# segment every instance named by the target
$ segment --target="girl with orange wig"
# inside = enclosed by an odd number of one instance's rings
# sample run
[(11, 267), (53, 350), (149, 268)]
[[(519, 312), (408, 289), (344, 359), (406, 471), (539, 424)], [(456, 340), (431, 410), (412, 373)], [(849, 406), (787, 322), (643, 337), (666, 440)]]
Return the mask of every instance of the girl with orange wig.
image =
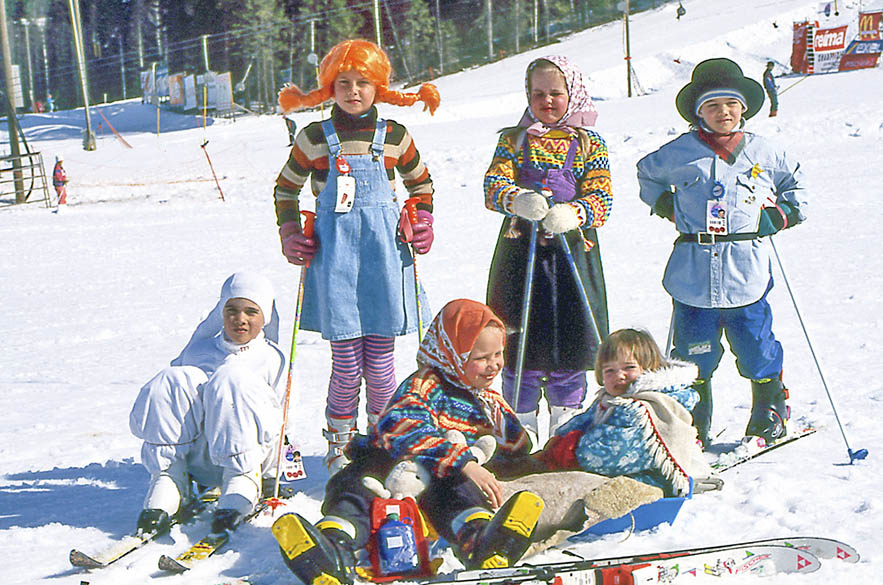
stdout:
[[(405, 126), (379, 117), (376, 102), (405, 106), (422, 101), (432, 114), (441, 102), (436, 87), (425, 83), (417, 93), (406, 93), (389, 89), (391, 67), (387, 55), (376, 45), (366, 40), (348, 40), (336, 45), (320, 63), (319, 88), (306, 94), (293, 85), (279, 92), (279, 103), (284, 113), (334, 100), (330, 118), (307, 125), (297, 134), (287, 162), (277, 178), (274, 197), (283, 253), (292, 265), (307, 265), (301, 319), (302, 329), (320, 332), (332, 345), (332, 368), (326, 409), (328, 450), (326, 462), (332, 475), (347, 463), (342, 449), (355, 433), (362, 378), (366, 382), (367, 414), (370, 426), (376, 421), (395, 389), (394, 338), (415, 331), (419, 321), (417, 311), (423, 309), (422, 319), (428, 321), (428, 304), (424, 298), (417, 304), (413, 259), (403, 239), (407, 239), (417, 254), (427, 254), (433, 242), (433, 183)], [(309, 178), (316, 201), (315, 235), (307, 237), (301, 229), (298, 195)], [(401, 213), (394, 187), (397, 170), (410, 198), (416, 200), (416, 223)]]

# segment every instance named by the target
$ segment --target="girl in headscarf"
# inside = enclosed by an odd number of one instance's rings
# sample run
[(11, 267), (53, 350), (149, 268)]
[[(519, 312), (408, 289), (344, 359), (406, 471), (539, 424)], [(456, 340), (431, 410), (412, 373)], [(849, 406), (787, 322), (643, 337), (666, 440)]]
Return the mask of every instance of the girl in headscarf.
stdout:
[[(383, 415), (367, 436), (359, 434), (345, 449), (352, 462), (327, 482), (322, 512), (326, 515), (314, 526), (297, 514), (281, 517), (274, 530), (289, 568), (306, 584), (310, 585), (322, 575), (331, 575), (341, 583), (351, 582), (353, 552), (368, 543), (371, 525), (371, 504), (376, 495), (361, 484), (363, 476), (385, 477), (399, 460), (413, 459), (430, 473), (429, 485), (416, 499), (422, 511), (468, 569), (494, 563), (514, 564), (525, 551), (544, 502), (531, 492), (518, 492), (504, 502), (497, 475), (521, 474), (527, 464), (530, 443), (525, 431), (502, 396), (489, 386), (502, 369), (505, 338), (503, 323), (485, 304), (463, 299), (448, 302), (429, 327), (417, 355), (418, 369), (399, 386)], [(482, 467), (468, 448), (482, 435), (493, 435), (498, 445), (493, 457)], [(466, 444), (452, 443), (445, 435), (450, 430), (462, 431)], [(288, 546), (306, 542), (312, 546)]]
[(251, 510), (260, 497), (263, 477), (275, 478), (276, 451), (282, 419), (282, 403), (287, 383), (285, 355), (278, 346), (278, 321), (272, 285), (263, 275), (237, 271), (224, 282), (219, 299), (210, 313), (199, 325), (180, 355), (142, 387), (131, 411), (129, 421), (131, 432), (142, 441), (141, 461), (150, 474), (150, 484), (138, 522), (138, 529), (147, 532), (167, 528), (170, 518), (188, 502), (191, 478), (205, 487), (220, 486), (221, 492), (212, 527), (215, 532), (230, 527)]
[[(606, 141), (590, 128), (598, 117), (580, 70), (564, 57), (552, 55), (537, 59), (528, 66), (525, 79), (528, 106), (517, 126), (503, 130), (484, 181), (487, 208), (505, 215), (491, 266), (487, 294), (488, 305), (503, 319), (514, 338), (507, 344), (506, 367), (503, 372), (503, 394), (536, 442), (538, 405), (543, 389), (550, 408), (550, 434), (578, 410), (586, 394), (586, 370), (592, 369), (599, 341), (608, 331), (606, 291), (596, 231), (607, 221), (613, 203)], [(517, 356), (530, 234), (533, 227), (530, 222), (539, 222), (526, 348), (518, 402), (514, 404)], [(577, 267), (582, 284), (576, 281), (556, 234), (563, 234)], [(586, 312), (578, 286), (584, 286), (598, 330)]]
[[(433, 182), (407, 129), (397, 122), (380, 118), (375, 103), (409, 106), (420, 100), (432, 114), (441, 102), (434, 85), (424, 83), (415, 94), (390, 89), (391, 64), (385, 52), (371, 41), (355, 39), (340, 42), (323, 58), (319, 70), (319, 88), (306, 94), (294, 85), (280, 90), (279, 103), (284, 113), (334, 100), (329, 119), (310, 123), (298, 133), (288, 159), (276, 181), (274, 197), (283, 253), (291, 264), (308, 265), (300, 328), (318, 332), (331, 343), (332, 363), (326, 410), (328, 451), (325, 461), (332, 475), (347, 464), (341, 450), (355, 433), (363, 378), (366, 386), (366, 410), (369, 426), (374, 423), (395, 390), (394, 353), (395, 338), (416, 331), (420, 320), (429, 321), (428, 302), (418, 302), (414, 263), (407, 241), (418, 255), (428, 253), (433, 241)], [(315, 236), (305, 236), (301, 228), (298, 196), (309, 180), (316, 200)], [(415, 200), (416, 223), (398, 211), (405, 199)], [(395, 194), (396, 170), (407, 192), (404, 198)], [(420, 304), (424, 314), (417, 316)]]

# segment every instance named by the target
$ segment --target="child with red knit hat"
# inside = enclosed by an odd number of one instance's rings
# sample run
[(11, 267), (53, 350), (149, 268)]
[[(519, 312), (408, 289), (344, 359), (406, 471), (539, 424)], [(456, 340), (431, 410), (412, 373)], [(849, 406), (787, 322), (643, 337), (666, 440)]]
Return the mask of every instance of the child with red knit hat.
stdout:
[[(375, 103), (409, 106), (420, 100), (432, 114), (441, 102), (436, 87), (424, 83), (416, 94), (389, 89), (391, 70), (389, 59), (381, 48), (367, 40), (347, 40), (333, 47), (320, 63), (319, 88), (306, 94), (294, 85), (281, 89), (278, 101), (284, 113), (334, 100), (330, 118), (307, 125), (297, 135), (288, 160), (277, 178), (274, 196), (283, 253), (292, 265), (308, 265), (301, 319), (302, 329), (320, 332), (332, 345), (332, 367), (326, 411), (329, 450), (325, 461), (332, 475), (347, 463), (342, 449), (355, 433), (361, 381), (366, 379), (368, 425), (373, 424), (397, 387), (394, 372), (394, 338), (417, 330), (418, 308), (413, 259), (400, 234), (410, 234), (409, 240), (416, 254), (427, 254), (433, 242), (433, 183), (407, 129), (396, 121), (380, 119)], [(309, 178), (316, 201), (315, 236), (307, 237), (301, 229), (298, 195)], [(418, 198), (415, 224), (399, 213), (399, 200), (394, 190), (397, 170), (410, 198)], [(429, 308), (424, 299), (420, 299), (424, 312)]]

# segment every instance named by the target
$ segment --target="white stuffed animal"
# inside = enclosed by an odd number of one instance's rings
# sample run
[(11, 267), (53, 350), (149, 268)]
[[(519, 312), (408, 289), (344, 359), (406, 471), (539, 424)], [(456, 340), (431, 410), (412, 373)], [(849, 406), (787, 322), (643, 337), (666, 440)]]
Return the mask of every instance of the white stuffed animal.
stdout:
[[(431, 478), (430, 472), (414, 460), (406, 460), (400, 462), (393, 467), (383, 484), (376, 478), (368, 476), (362, 478), (362, 484), (376, 495), (385, 499), (403, 499), (407, 497), (416, 498), (428, 485)], [(493, 454), (496, 448), (496, 439), (490, 435), (484, 435), (469, 449), (481, 465), (487, 462)], [(445, 434), (446, 439), (455, 444), (466, 444), (465, 436), (461, 431), (451, 430)]]

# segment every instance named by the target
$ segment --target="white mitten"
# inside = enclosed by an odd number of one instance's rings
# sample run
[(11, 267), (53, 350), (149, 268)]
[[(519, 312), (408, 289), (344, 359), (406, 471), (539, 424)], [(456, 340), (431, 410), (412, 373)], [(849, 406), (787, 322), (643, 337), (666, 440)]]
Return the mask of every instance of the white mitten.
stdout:
[(526, 190), (521, 190), (512, 198), (511, 209), (512, 213), (527, 220), (536, 221), (542, 220), (546, 216), (549, 211), (549, 204), (545, 197), (536, 191)]
[(575, 207), (567, 203), (558, 203), (553, 206), (546, 215), (542, 222), (542, 226), (547, 232), (555, 234), (568, 232), (580, 227), (582, 221), (577, 212)]

